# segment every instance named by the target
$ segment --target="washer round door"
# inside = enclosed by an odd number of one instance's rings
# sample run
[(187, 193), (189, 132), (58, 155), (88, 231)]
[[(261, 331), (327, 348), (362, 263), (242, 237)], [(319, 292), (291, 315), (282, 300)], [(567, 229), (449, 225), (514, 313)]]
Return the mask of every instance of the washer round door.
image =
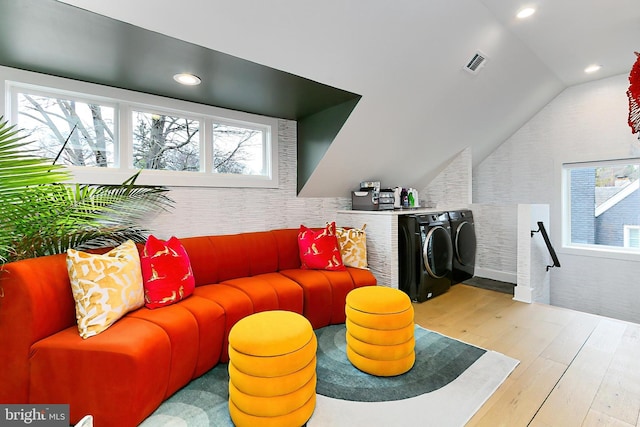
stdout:
[(472, 266), (475, 264), (476, 244), (476, 236), (473, 224), (467, 221), (463, 221), (457, 226), (455, 234), (455, 249), (456, 259), (461, 265), (468, 266)]
[(452, 267), (453, 247), (450, 232), (442, 226), (436, 226), (430, 228), (423, 243), (423, 259), (424, 265), (429, 275), (435, 278), (443, 278), (450, 272)]

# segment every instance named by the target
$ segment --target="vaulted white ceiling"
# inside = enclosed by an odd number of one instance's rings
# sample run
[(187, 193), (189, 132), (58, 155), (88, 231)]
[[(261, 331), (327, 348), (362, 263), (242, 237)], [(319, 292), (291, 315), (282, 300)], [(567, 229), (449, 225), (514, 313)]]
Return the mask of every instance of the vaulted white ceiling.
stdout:
[[(383, 186), (425, 186), (457, 153), (471, 146), (476, 165), (567, 86), (628, 72), (635, 59), (634, 51), (640, 50), (640, 8), (635, 0), (540, 0), (529, 2), (494, 0), (421, 1), (414, 0), (384, 1), (327, 0), (320, 3), (296, 0), (180, 0), (112, 0), (103, 3), (90, 0), (65, 0), (64, 2), (141, 27), (363, 95), (361, 100), (299, 195), (304, 196), (346, 196), (364, 180), (381, 180)], [(475, 76), (462, 69), (478, 49), (489, 59)], [(537, 7), (537, 12), (527, 20), (517, 20), (514, 13), (528, 4)], [(603, 66), (599, 72), (588, 76), (582, 70), (593, 62)]]

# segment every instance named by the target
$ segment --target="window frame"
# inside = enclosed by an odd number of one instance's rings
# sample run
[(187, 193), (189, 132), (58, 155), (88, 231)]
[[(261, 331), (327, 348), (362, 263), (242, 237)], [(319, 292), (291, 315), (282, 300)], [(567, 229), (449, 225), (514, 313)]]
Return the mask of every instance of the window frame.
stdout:
[(634, 230), (640, 233), (640, 225), (624, 225), (624, 247), (631, 248), (636, 248), (631, 246), (630, 245), (631, 235), (630, 235), (632, 230)]
[(591, 256), (614, 259), (619, 259), (636, 261), (640, 261), (640, 249), (617, 246), (577, 243), (572, 243), (571, 238), (571, 180), (570, 173), (572, 169), (605, 167), (609, 166), (635, 164), (640, 164), (640, 158), (634, 157), (603, 160), (593, 160), (578, 162), (563, 162), (561, 165), (561, 209), (562, 239), (561, 252), (574, 255)]
[[(119, 141), (114, 147), (115, 167), (111, 168), (68, 166), (74, 176), (73, 182), (88, 184), (120, 184), (139, 170), (133, 168), (133, 129), (132, 114), (134, 110), (167, 113), (200, 120), (200, 171), (172, 171), (143, 169), (136, 183), (150, 185), (161, 185), (171, 187), (219, 187), (278, 188), (278, 118), (269, 117), (154, 95), (4, 67), (0, 67), (0, 79), (4, 80), (3, 103), (5, 116), (13, 123), (17, 123), (17, 92), (21, 90), (45, 96), (59, 96), (84, 102), (96, 102), (115, 107), (115, 131)], [(262, 130), (265, 158), (266, 175), (219, 174), (212, 171), (213, 159), (212, 129), (215, 122), (230, 125)], [(177, 84), (172, 81), (166, 84)]]

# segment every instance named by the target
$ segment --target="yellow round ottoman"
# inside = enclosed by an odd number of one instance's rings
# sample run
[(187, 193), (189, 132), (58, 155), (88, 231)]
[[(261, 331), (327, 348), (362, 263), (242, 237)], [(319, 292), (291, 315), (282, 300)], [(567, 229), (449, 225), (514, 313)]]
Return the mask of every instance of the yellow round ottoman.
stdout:
[(354, 366), (364, 372), (378, 376), (393, 376), (402, 374), (408, 371), (413, 367), (415, 360), (414, 319), (414, 309), (407, 294), (397, 289), (381, 286), (368, 286), (354, 289), (346, 296), (346, 349), (347, 357)]
[(229, 334), (229, 409), (231, 418), (236, 427), (284, 427), (288, 426), (299, 427), (305, 424), (314, 412), (316, 400), (316, 359), (317, 341), (310, 322), (304, 317), (294, 312), (276, 310), (256, 313), (242, 319), (233, 326)]

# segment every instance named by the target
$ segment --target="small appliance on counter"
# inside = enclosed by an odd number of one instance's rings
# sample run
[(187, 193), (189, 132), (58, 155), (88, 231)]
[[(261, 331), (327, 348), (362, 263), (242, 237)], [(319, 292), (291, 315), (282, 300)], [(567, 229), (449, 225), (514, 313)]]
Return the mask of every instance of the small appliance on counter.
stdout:
[(365, 181), (360, 183), (360, 191), (352, 191), (352, 210), (365, 210), (369, 211), (378, 210), (394, 210), (394, 194), (392, 189), (380, 189), (380, 181)]
[(393, 189), (381, 189), (379, 195), (379, 199), (378, 210), (393, 210), (394, 208), (395, 200), (394, 193)]
[(368, 210), (366, 211), (378, 210), (378, 197), (372, 189), (366, 189), (368, 190), (352, 191), (352, 210)]
[(360, 183), (360, 191), (352, 191), (352, 210), (378, 210), (380, 186), (380, 181), (365, 181)]

